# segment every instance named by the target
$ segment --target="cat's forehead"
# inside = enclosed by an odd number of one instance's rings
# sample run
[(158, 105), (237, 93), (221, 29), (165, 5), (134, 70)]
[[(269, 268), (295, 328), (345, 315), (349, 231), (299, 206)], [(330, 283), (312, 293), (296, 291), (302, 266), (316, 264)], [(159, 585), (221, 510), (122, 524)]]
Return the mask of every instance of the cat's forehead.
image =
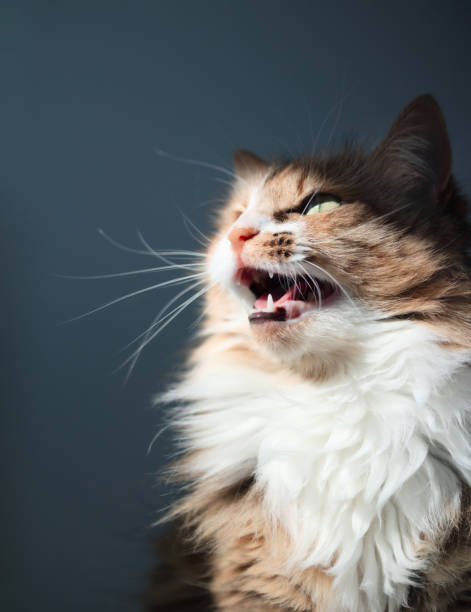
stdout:
[(276, 209), (293, 206), (309, 194), (319, 190), (323, 187), (321, 177), (308, 167), (287, 165), (282, 167), (271, 167), (267, 174), (260, 179), (259, 181), (252, 183), (250, 196), (248, 204), (252, 207), (255, 207), (262, 212), (271, 212)]

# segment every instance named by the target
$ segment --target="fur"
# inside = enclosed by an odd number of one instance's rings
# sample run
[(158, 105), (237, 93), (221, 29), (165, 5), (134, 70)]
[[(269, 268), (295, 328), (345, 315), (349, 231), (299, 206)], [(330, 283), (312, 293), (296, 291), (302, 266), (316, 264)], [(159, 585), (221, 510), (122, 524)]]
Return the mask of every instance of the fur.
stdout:
[[(218, 219), (216, 236), (208, 252), (208, 292), (200, 346), (195, 349), (181, 381), (159, 400), (177, 405), (174, 420), (184, 455), (176, 473), (192, 487), (173, 514), (182, 517), (194, 546), (207, 552), (208, 586), (216, 610), (351, 612), (394, 612), (409, 605), (413, 610), (447, 610), (466, 600), (471, 574), (469, 505), (466, 487), (471, 486), (471, 323), (466, 204), (451, 177), (451, 154), (442, 115), (433, 99), (426, 95), (412, 102), (400, 115), (385, 141), (371, 154), (349, 148), (334, 157), (294, 161), (284, 165), (268, 164), (252, 155), (239, 153), (234, 162), (238, 179), (231, 197)], [(249, 324), (250, 291), (233, 280), (241, 265), (287, 274), (311, 274), (322, 280), (334, 279), (341, 292), (339, 300), (284, 323)], [(331, 213), (304, 217), (292, 205), (320, 192), (340, 194), (347, 203)], [(250, 227), (250, 238), (239, 243)]]

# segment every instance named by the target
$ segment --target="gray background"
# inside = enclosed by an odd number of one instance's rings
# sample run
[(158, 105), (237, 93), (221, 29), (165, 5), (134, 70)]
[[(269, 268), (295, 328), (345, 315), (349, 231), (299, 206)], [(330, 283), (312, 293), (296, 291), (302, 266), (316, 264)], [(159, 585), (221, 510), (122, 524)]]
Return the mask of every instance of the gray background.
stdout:
[(60, 279), (54, 274), (97, 274), (142, 268), (153, 261), (112, 247), (97, 234), (99, 226), (118, 241), (137, 248), (138, 227), (155, 248), (199, 248), (183, 225), (180, 208), (205, 232), (209, 226), (209, 211), (225, 193), (221, 174), (156, 156), (154, 146), (182, 156), (229, 166), (234, 148), (249, 147), (261, 154), (307, 152), (316, 139), (319, 147), (355, 134), (377, 143), (400, 108), (418, 93), (434, 92), (447, 115), (455, 156), (455, 171), (465, 188), (469, 184), (468, 153), (471, 112), (469, 27), (471, 4), (466, 1), (364, 2), (195, 1), (159, 2), (36, 2), (1, 2), (1, 68), (0, 159), (2, 282), (1, 319), (4, 330), (1, 347), (4, 400), (1, 431), (2, 517), (0, 608), (9, 611), (137, 611), (137, 597), (150, 565), (148, 525), (172, 497), (152, 476), (169, 457), (172, 449), (164, 434), (147, 456), (146, 450), (163, 416), (149, 405), (152, 394), (162, 389), (179, 364), (197, 310), (193, 309), (170, 327), (146, 350), (127, 386), (122, 373), (112, 374), (123, 358), (120, 349), (146, 326), (156, 311), (176, 292), (171, 290), (151, 292), (70, 324), (62, 322), (108, 300), (157, 281), (161, 276), (85, 281)]

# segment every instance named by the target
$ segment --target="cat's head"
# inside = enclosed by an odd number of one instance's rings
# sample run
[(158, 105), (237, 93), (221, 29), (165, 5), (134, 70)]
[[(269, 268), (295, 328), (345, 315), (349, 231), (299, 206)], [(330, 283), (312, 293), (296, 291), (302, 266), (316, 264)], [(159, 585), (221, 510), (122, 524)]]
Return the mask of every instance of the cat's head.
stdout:
[(471, 338), (468, 306), (469, 276), (465, 253), (468, 241), (465, 202), (458, 194), (451, 176), (451, 151), (443, 116), (434, 99), (426, 95), (415, 99), (402, 111), (383, 142), (369, 153), (351, 145), (338, 154), (292, 160), (286, 163), (268, 163), (248, 152), (236, 152), (234, 168), (236, 178), (230, 198), (219, 215), (216, 235), (208, 252), (208, 269), (213, 289), (209, 292), (207, 309), (211, 326), (241, 335), (282, 361), (306, 360), (313, 356), (331, 357), (355, 351), (355, 330), (362, 322), (404, 318), (439, 327), (451, 343)]

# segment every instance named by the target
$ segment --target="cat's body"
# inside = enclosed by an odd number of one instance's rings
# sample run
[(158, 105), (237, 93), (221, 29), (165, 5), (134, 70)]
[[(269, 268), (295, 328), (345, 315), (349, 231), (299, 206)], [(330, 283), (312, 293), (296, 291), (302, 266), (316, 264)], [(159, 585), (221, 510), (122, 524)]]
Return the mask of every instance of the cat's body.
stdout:
[[(192, 487), (174, 512), (183, 522), (189, 545), (203, 551), (207, 558), (198, 598), (206, 588), (211, 600), (200, 608), (230, 611), (393, 612), (407, 605), (417, 611), (438, 612), (471, 608), (471, 521), (467, 488), (471, 482), (471, 307), (469, 303), (471, 284), (465, 204), (451, 180), (451, 157), (442, 115), (432, 98), (423, 96), (404, 109), (384, 143), (369, 155), (349, 150), (332, 158), (296, 161), (277, 167), (246, 153), (236, 159), (237, 183), (218, 224), (219, 233), (208, 251), (209, 290), (202, 338), (182, 379), (164, 398), (179, 407), (175, 416), (185, 454), (177, 471)], [(152, 606), (155, 610), (186, 610), (183, 603), (171, 605), (155, 594)]]

